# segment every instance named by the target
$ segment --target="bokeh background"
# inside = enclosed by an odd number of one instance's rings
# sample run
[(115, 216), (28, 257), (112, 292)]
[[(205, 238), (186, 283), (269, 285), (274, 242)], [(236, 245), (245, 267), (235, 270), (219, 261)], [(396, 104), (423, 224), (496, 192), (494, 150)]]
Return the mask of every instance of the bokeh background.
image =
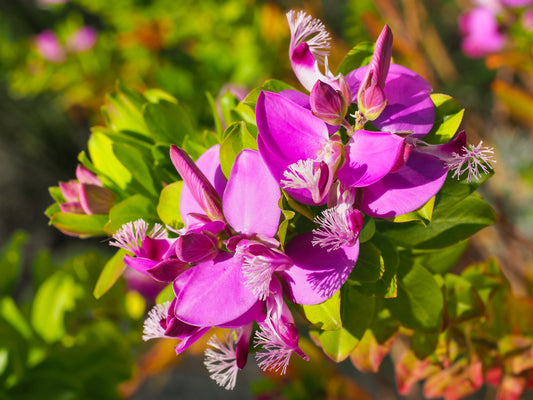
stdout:
[[(84, 306), (66, 307), (67, 311), (77, 310), (76, 324), (95, 315), (102, 326), (89, 328), (110, 331), (97, 349), (77, 341), (64, 342), (72, 323), (41, 347), (47, 356), (55, 350), (47, 371), (77, 368), (100, 362), (116, 373), (103, 380), (111, 387), (92, 398), (116, 398), (113, 388), (121, 381), (119, 396), (134, 399), (199, 398), (222, 399), (281, 398), (376, 399), (399, 398), (394, 385), (391, 360), (386, 360), (378, 375), (362, 375), (349, 362), (338, 365), (329, 362), (309, 343), (307, 351), (317, 354), (318, 366), (297, 362), (286, 378), (266, 378), (250, 366), (239, 378), (238, 391), (227, 393), (209, 380), (201, 362), (201, 345), (189, 355), (175, 358), (171, 343), (158, 343), (154, 348), (139, 347), (138, 339), (123, 334), (141, 323), (145, 305), (136, 295), (122, 296), (125, 287), (118, 287), (99, 302), (90, 298), (98, 264), (112, 252), (98, 239), (72, 239), (49, 226), (44, 211), (52, 201), (47, 188), (73, 178), (79, 152), (86, 149), (91, 127), (104, 123), (100, 110), (118, 81), (139, 91), (159, 87), (179, 99), (199, 126), (209, 129), (213, 125), (206, 93), (215, 97), (228, 90), (244, 93), (273, 77), (298, 86), (287, 59), (289, 32), (284, 13), (290, 9), (302, 9), (322, 20), (334, 37), (330, 65), (336, 67), (350, 48), (361, 41), (374, 40), (386, 22), (394, 33), (393, 58), (428, 79), (435, 91), (452, 95), (466, 110), (462, 126), (473, 144), (481, 140), (496, 150), (495, 174), (479, 191), (498, 213), (498, 223), (475, 235), (457, 268), (496, 256), (517, 295), (532, 296), (533, 260), (533, 28), (526, 23), (524, 8), (500, 10), (498, 33), (505, 44), (474, 55), (465, 52), (459, 20), (463, 14), (481, 3), (470, 0), (311, 0), (307, 1), (213, 0), (0, 0), (0, 243), (5, 261), (8, 250), (17, 249), (10, 262), (17, 267), (16, 277), (6, 284), (0, 270), (0, 288), (11, 295), (22, 311), (30, 313), (40, 282), (66, 262), (72, 277), (72, 291)], [(75, 383), (63, 382), (49, 392), (66, 393), (64, 398), (74, 398), (101, 375), (93, 371)], [(72, 347), (83, 346), (86, 355), (67, 364)], [(24, 377), (24, 367), (19, 368), (28, 385), (46, 380), (46, 370), (36, 376)], [(100, 353), (119, 341), (121, 347), (107, 357)], [(491, 388), (485, 388), (473, 398), (490, 398)], [(16, 398), (27, 398), (29, 392), (19, 391)], [(414, 391), (409, 398), (420, 398), (421, 393)], [(109, 320), (123, 329), (110, 328)], [(0, 372), (3, 364), (0, 342)]]

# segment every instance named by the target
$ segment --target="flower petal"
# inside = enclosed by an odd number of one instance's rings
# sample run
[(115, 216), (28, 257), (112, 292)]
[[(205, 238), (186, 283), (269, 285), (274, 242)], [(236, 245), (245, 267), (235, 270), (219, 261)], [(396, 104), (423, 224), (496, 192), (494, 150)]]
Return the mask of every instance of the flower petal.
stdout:
[(232, 168), (226, 189), (223, 196), (223, 208), (224, 214), (229, 224), (240, 233), (249, 236), (259, 233), (272, 238), (277, 231), (281, 212), (278, 203), (281, 196), (279, 186), (266, 167), (258, 152), (250, 150), (243, 150), (238, 155)]
[[(196, 165), (213, 186), (221, 198), (226, 184), (226, 180), (221, 169), (220, 164), (219, 151), (220, 145), (215, 145), (201, 155), (196, 162)], [(205, 213), (201, 206), (196, 200), (188, 186), (184, 184), (181, 191), (179, 208), (182, 218), (187, 226), (197, 220), (187, 215), (191, 214), (205, 214)]]
[[(398, 64), (391, 64), (385, 85), (384, 93), (388, 103), (381, 114), (372, 123), (379, 129), (390, 133), (413, 132), (416, 137), (422, 137), (430, 131), (433, 125), (435, 117), (434, 105), (429, 94), (432, 90), (428, 82), (416, 73)], [(364, 66), (353, 71), (345, 77), (350, 87), (352, 94), (357, 92), (369, 66)]]
[(337, 175), (340, 182), (347, 186), (356, 187), (364, 187), (376, 182), (388, 173), (394, 166), (403, 149), (404, 139), (397, 135), (384, 132), (374, 132), (363, 130), (358, 130), (354, 134), (346, 146), (346, 161), (338, 171)]
[(256, 304), (257, 300), (250, 290), (243, 284), (244, 280), (241, 271), (241, 260), (227, 253), (220, 255), (213, 260), (201, 263), (179, 275), (173, 284), (177, 299), (175, 310), (176, 317), (186, 323), (197, 326), (212, 326), (221, 325), (235, 320), (247, 312)]
[(289, 242), (286, 248), (286, 254), (293, 259), (294, 265), (287, 270), (281, 273), (291, 292), (291, 300), (296, 303), (306, 305), (318, 304), (328, 299), (344, 284), (353, 268), (359, 253), (359, 241), (353, 246), (331, 251), (321, 247), (312, 245), (313, 234), (309, 232), (297, 236)]
[(415, 210), (423, 205), (440, 190), (446, 178), (448, 170), (445, 163), (433, 156), (412, 151), (407, 162), (398, 172), (387, 175), (376, 183), (365, 188), (362, 199), (362, 211), (369, 216), (381, 218), (388, 218), (407, 213)]

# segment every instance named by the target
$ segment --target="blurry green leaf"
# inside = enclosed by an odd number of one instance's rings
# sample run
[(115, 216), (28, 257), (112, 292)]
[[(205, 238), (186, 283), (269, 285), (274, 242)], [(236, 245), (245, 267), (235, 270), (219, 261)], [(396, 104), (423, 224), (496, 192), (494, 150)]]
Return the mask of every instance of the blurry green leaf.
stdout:
[(303, 310), (306, 317), (314, 326), (322, 330), (336, 330), (341, 328), (342, 326), (340, 311), (340, 291), (338, 291), (323, 303), (315, 305), (303, 305)]
[(166, 183), (171, 183), (179, 180), (180, 178), (170, 158), (170, 144), (157, 143), (151, 147), (151, 152), (153, 160), (153, 164), (152, 173), (154, 174), (154, 178), (158, 181)]
[(123, 272), (126, 267), (126, 265), (123, 260), (124, 256), (127, 254), (125, 250), (119, 249), (107, 262), (102, 270), (94, 288), (93, 294), (96, 299), (98, 299), (106, 293), (115, 283), (119, 279)]
[(28, 343), (17, 329), (0, 316), (0, 355), (3, 359), (2, 366), (3, 371), (0, 370), (0, 382), (2, 382), (1, 377), (5, 374), (14, 382), (23, 377), (26, 367), (28, 355)]
[(146, 90), (145, 90), (143, 94), (144, 96), (149, 102), (154, 103), (159, 103), (163, 101), (166, 102), (177, 103), (177, 99), (175, 97), (168, 93), (158, 88), (150, 88)]
[(62, 271), (57, 271), (44, 282), (39, 288), (35, 296), (31, 313), (31, 322), (34, 329), (45, 341), (50, 342), (61, 340), (66, 333), (65, 326), (65, 314), (70, 311), (74, 310), (76, 300), (79, 296), (78, 284), (74, 280), (72, 276)]
[(231, 121), (237, 121), (241, 120), (247, 123), (247, 127), (249, 130), (251, 125), (256, 126), (256, 119), (254, 110), (249, 106), (243, 103), (239, 103), (235, 108), (231, 110)]
[(384, 222), (381, 231), (398, 244), (405, 247), (423, 248), (427, 249), (448, 247), (466, 239), (481, 229), (494, 223), (496, 219), (496, 215), (490, 206), (476, 194), (474, 193), (463, 200), (448, 208), (442, 208), (436, 207), (431, 222), (427, 227), (420, 223), (416, 222), (408, 222), (391, 226)]
[(88, 142), (88, 148), (92, 163), (98, 171), (98, 175), (105, 186), (116, 186), (122, 190), (126, 190), (132, 179), (132, 175), (119, 160), (118, 160), (113, 151), (113, 141), (101, 132), (97, 131), (93, 131)]
[(145, 122), (156, 141), (172, 144), (179, 146), (181, 145), (185, 136), (193, 133), (194, 129), (190, 114), (182, 105), (166, 101), (161, 101), (156, 104), (152, 103), (148, 103), (144, 106), (143, 115)]
[(383, 276), (385, 270), (384, 261), (379, 250), (371, 242), (361, 243), (357, 261), (352, 271), (349, 276), (348, 281), (353, 284), (362, 284), (365, 282), (375, 282)]
[(469, 281), (457, 275), (451, 274), (445, 274), (446, 296), (446, 303), (448, 311), (448, 317), (452, 323), (458, 324), (472, 318), (483, 316), (485, 310), (483, 301), (479, 296), (476, 290)]
[(33, 260), (31, 274), (32, 276), (34, 289), (38, 287), (51, 275), (57, 270), (57, 266), (53, 262), (50, 250), (44, 249), (37, 254)]
[(31, 329), (26, 319), (21, 312), (17, 306), (14, 300), (10, 297), (5, 297), (0, 299), (0, 318), (4, 319), (7, 322), (13, 327), (27, 340), (31, 339), (32, 335)]
[(183, 184), (183, 181), (177, 181), (164, 187), (160, 195), (159, 202), (157, 206), (157, 213), (162, 222), (166, 225), (168, 225), (176, 229), (183, 227), (183, 221), (181, 217), (179, 206), (180, 202), (180, 197)]
[(423, 267), (410, 263), (408, 259), (401, 258), (398, 273), (398, 294), (396, 298), (384, 300), (384, 304), (390, 309), (392, 315), (403, 325), (408, 328), (425, 332), (436, 332), (440, 329), (442, 324), (443, 302), (443, 297), (439, 286), (431, 274)]
[(0, 295), (10, 293), (22, 271), (21, 271), (23, 259), (23, 247), (27, 240), (28, 239), (27, 234), (19, 230), (12, 234), (9, 240), (2, 248), (0, 252), (0, 271), (1, 276), (0, 283)]
[(426, 333), (415, 331), (411, 337), (411, 348), (416, 356), (420, 360), (424, 359), (433, 353), (437, 347), (439, 336), (437, 333)]
[(227, 179), (229, 176), (230, 172), (237, 155), (244, 149), (250, 149), (257, 150), (257, 144), (256, 140), (248, 131), (244, 122), (234, 122), (224, 132), (224, 137), (220, 149), (220, 161), (222, 170)]
[(172, 283), (168, 285), (158, 294), (158, 295), (155, 301), (155, 304), (162, 304), (168, 301), (172, 301), (175, 297), (175, 296)]
[(468, 246), (468, 241), (466, 240), (451, 246), (434, 250), (427, 250), (413, 249), (412, 253), (414, 258), (413, 261), (425, 267), (432, 272), (436, 274), (444, 274), (450, 270), (458, 261)]
[(94, 236), (102, 236), (106, 234), (105, 228), (104, 228), (109, 219), (108, 214), (92, 214), (94, 215), (77, 214), (58, 212), (51, 217), (49, 223), (62, 231), (84, 238)]
[(217, 137), (220, 141), (222, 138), (223, 131), (223, 127), (217, 107), (216, 102), (212, 95), (210, 93), (206, 93), (206, 96), (208, 100), (210, 107), (212, 115), (215, 128), (215, 132)]
[(374, 42), (361, 42), (351, 49), (347, 54), (339, 66), (337, 70), (337, 74), (341, 73), (346, 76), (350, 72), (362, 66), (369, 64), (373, 55), (374, 51)]
[(152, 138), (139, 134), (135, 132), (128, 131), (124, 131), (116, 132), (104, 127), (96, 126), (91, 128), (91, 133), (97, 132), (103, 134), (113, 142), (125, 143), (146, 151), (150, 149), (154, 142)]
[(229, 125), (234, 122), (231, 116), (231, 111), (237, 106), (239, 102), (237, 98), (228, 90), (224, 93), (218, 97), (218, 102), (222, 115), (223, 121), (225, 125)]
[(156, 205), (154, 201), (139, 194), (136, 194), (117, 204), (110, 210), (109, 217), (109, 221), (106, 226), (106, 231), (112, 234), (122, 227), (123, 224), (135, 221), (139, 219), (143, 219), (147, 222), (151, 223), (155, 222), (159, 222), (159, 220), (156, 209)]
[(426, 226), (431, 220), (433, 214), (435, 199), (433, 196), (428, 202), (418, 209), (409, 213), (397, 216), (392, 218), (392, 221), (398, 223), (413, 221), (421, 221)]
[(508, 288), (509, 284), (505, 277), (502, 273), (496, 260), (490, 259), (483, 263), (479, 264), (473, 264), (469, 266), (462, 272), (461, 276), (472, 284), (485, 304), (487, 304), (490, 300), (495, 291), (502, 287)]
[(161, 188), (161, 183), (154, 180), (151, 171), (151, 166), (152, 162), (145, 157), (141, 151), (130, 145), (123, 143), (114, 143), (112, 147), (114, 153), (123, 166), (128, 169), (133, 176), (132, 187), (135, 182), (134, 188), (135, 188), (137, 192), (141, 192), (147, 195), (158, 196)]
[(62, 203), (66, 202), (65, 197), (64, 199), (61, 189), (57, 186), (53, 186), (55, 187), (49, 187), (48, 189), (51, 196), (57, 203)]
[(455, 135), (462, 121), (464, 110), (456, 100), (450, 96), (438, 93), (434, 93), (430, 95), (435, 107), (435, 121), (432, 129), (424, 138), (425, 141), (431, 144), (441, 144), (449, 142)]

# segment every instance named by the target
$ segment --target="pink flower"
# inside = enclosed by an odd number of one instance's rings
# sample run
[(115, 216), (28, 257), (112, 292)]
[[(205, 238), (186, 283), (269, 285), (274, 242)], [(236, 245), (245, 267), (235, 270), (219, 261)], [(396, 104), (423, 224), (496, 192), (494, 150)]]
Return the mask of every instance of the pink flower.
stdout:
[(91, 49), (95, 44), (98, 36), (97, 31), (93, 28), (89, 26), (83, 26), (68, 37), (66, 46), (70, 53), (80, 53), (85, 52)]
[(58, 39), (56, 34), (50, 30), (46, 30), (38, 34), (35, 38), (35, 43), (37, 50), (42, 57), (48, 61), (59, 64), (64, 62), (66, 58), (66, 54)]
[(462, 15), (459, 20), (459, 27), (463, 36), (462, 49), (465, 54), (471, 57), (482, 57), (488, 54), (500, 51), (505, 46), (505, 36), (500, 32), (500, 28), (495, 14), (487, 8), (481, 7), (477, 7)]

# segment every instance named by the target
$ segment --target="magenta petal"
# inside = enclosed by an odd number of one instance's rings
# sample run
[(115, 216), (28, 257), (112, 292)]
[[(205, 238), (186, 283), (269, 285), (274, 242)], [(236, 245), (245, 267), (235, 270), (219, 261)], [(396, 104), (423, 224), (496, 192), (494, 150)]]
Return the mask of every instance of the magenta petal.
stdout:
[(193, 344), (201, 337), (210, 329), (209, 327), (206, 327), (202, 328), (195, 328), (197, 329), (191, 331), (191, 333), (183, 338), (180, 342), (175, 348), (176, 354), (180, 354), (181, 353), (187, 349)]
[(86, 168), (80, 165), (78, 165), (76, 169), (76, 176), (80, 183), (85, 184), (91, 184), (95, 185), (102, 186), (100, 179), (94, 174)]
[(155, 266), (150, 268), (146, 271), (151, 277), (160, 282), (171, 282), (175, 280), (177, 276), (190, 267), (188, 264), (176, 258), (170, 258), (157, 263)]
[(217, 326), (223, 328), (227, 328), (232, 329), (244, 326), (254, 321), (259, 321), (263, 320), (266, 316), (264, 309), (264, 303), (258, 300), (250, 309), (236, 319)]
[(80, 202), (78, 201), (70, 201), (63, 203), (59, 204), (60, 210), (65, 213), (81, 214), (85, 214), (85, 212)]
[(199, 326), (210, 326), (221, 325), (236, 320), (252, 308), (258, 300), (244, 284), (244, 279), (241, 272), (241, 261), (227, 253), (219, 255), (216, 259), (199, 264), (183, 273), (174, 281), (174, 289), (177, 298), (175, 312), (177, 318), (192, 325)]
[(124, 263), (135, 270), (144, 274), (150, 276), (147, 271), (155, 266), (159, 262), (147, 258), (141, 257), (136, 257), (125, 255), (123, 259)]
[(258, 152), (250, 150), (243, 150), (238, 155), (232, 168), (226, 189), (223, 196), (223, 206), (224, 214), (230, 226), (242, 234), (249, 236), (259, 233), (271, 238), (275, 235), (278, 228), (281, 211), (278, 205), (281, 196), (279, 185), (266, 168)]
[(353, 247), (347, 247), (332, 251), (328, 251), (321, 247), (312, 245), (313, 234), (309, 232), (297, 236), (289, 242), (286, 248), (286, 254), (293, 259), (294, 265), (287, 270), (281, 273), (290, 290), (292, 301), (299, 304), (308, 305), (318, 304), (326, 300), (339, 290), (347, 279), (355, 264), (359, 253), (359, 241)]
[(403, 149), (404, 139), (397, 135), (384, 132), (374, 132), (363, 130), (358, 130), (354, 134), (346, 146), (346, 161), (338, 171), (337, 175), (340, 182), (348, 186), (357, 187), (364, 187), (376, 182), (388, 173), (394, 166)]
[(412, 151), (407, 162), (398, 172), (386, 175), (383, 179), (374, 184), (369, 186), (364, 189), (362, 201), (362, 211), (371, 217), (385, 218), (392, 217), (414, 211), (431, 199), (441, 188), (446, 178), (448, 170), (444, 162), (433, 156)]
[[(379, 129), (390, 133), (413, 132), (416, 137), (422, 137), (430, 131), (434, 123), (435, 113), (434, 106), (430, 96), (432, 89), (428, 82), (416, 73), (398, 64), (391, 64), (385, 84), (384, 92), (388, 103), (380, 116), (372, 122)], [(356, 69), (345, 77), (353, 93), (357, 93), (368, 66)]]
[(283, 174), (289, 165), (308, 158), (315, 159), (318, 153), (329, 139), (328, 131), (325, 123), (314, 115), (310, 110), (302, 107), (281, 95), (268, 92), (262, 92), (257, 100), (256, 115), (259, 132), (258, 143), (259, 151), (264, 160), (274, 177), (278, 182), (283, 179)]
[(90, 215), (95, 214), (107, 214), (113, 205), (115, 198), (114, 194), (109, 190), (100, 186), (92, 184), (80, 184), (80, 202), (86, 214)]
[[(196, 162), (196, 165), (215, 189), (221, 198), (226, 184), (226, 180), (221, 169), (219, 154), (220, 145), (215, 145), (201, 155)], [(184, 184), (181, 191), (180, 198), (180, 215), (187, 226), (197, 220), (187, 216), (190, 214), (205, 214), (205, 212), (201, 206), (196, 200), (188, 186)]]
[(67, 182), (59, 182), (59, 187), (64, 198), (67, 202), (70, 201), (75, 201), (79, 200), (80, 183), (79, 182), (74, 180), (71, 180)]
[(175, 246), (177, 258), (189, 263), (197, 263), (209, 260), (215, 258), (218, 253), (218, 239), (213, 235), (207, 232), (190, 232), (180, 236), (176, 241), (176, 246)]
[(300, 44), (290, 51), (290, 57), (291, 65), (296, 76), (303, 86), (310, 92), (315, 83), (319, 80), (328, 80), (320, 71), (318, 63), (315, 59), (310, 49), (308, 44), (304, 42)]

